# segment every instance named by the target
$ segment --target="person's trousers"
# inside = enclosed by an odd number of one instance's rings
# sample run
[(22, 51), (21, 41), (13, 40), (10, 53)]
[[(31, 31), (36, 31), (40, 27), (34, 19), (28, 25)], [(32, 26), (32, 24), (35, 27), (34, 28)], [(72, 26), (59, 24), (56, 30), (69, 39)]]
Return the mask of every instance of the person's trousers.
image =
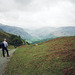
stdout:
[(3, 47), (2, 49), (3, 55), (4, 58), (5, 56), (4, 50), (5, 51), (6, 49), (7, 55), (8, 57), (9, 55), (8, 51), (6, 47)]

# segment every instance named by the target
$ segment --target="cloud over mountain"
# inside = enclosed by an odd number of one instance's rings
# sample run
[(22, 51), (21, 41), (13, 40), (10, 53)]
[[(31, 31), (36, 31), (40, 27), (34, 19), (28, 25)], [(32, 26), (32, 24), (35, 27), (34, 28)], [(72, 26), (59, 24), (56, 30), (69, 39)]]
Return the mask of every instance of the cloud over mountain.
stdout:
[(24, 27), (28, 27), (26, 28), (31, 27), (36, 27), (51, 26), (55, 27), (68, 26), (75, 26), (75, 7), (74, 9), (75, 5), (75, 0), (7, 0), (3, 1), (5, 0), (0, 0), (0, 23), (8, 24), (9, 25), (16, 26), (16, 25), (23, 28)]

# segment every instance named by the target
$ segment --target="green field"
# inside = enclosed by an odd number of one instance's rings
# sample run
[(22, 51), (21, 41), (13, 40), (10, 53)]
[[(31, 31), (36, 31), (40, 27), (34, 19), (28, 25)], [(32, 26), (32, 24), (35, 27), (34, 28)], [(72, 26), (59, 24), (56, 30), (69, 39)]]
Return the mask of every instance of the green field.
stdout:
[(21, 46), (18, 48), (17, 49), (13, 55), (13, 56), (8, 64), (8, 65), (5, 70), (5, 75), (75, 75), (75, 36), (73, 37), (64, 37), (51, 40), (41, 43), (39, 43), (36, 47), (35, 45), (31, 45)]

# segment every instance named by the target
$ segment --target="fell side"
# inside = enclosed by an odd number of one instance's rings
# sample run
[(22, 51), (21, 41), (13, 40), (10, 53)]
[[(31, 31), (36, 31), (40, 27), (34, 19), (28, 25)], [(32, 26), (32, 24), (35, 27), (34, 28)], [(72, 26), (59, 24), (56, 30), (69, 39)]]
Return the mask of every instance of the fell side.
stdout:
[(22, 46), (17, 49), (14, 54), (14, 55), (10, 61), (8, 65), (8, 66), (5, 71), (5, 75), (75, 75), (75, 36), (71, 36), (73, 37), (64, 37), (51, 40), (47, 41), (43, 43), (39, 43), (37, 46), (33, 45)]

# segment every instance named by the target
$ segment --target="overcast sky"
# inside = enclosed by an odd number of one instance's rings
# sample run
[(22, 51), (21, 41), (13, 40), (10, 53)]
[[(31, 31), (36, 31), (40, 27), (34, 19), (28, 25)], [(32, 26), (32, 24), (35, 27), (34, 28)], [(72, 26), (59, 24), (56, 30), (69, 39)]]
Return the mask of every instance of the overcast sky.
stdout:
[(47, 26), (54, 27), (69, 26), (75, 26), (75, 0), (0, 0), (0, 23), (9, 25), (14, 26), (18, 26), (23, 28), (26, 27), (24, 28), (37, 27), (42, 27)]

